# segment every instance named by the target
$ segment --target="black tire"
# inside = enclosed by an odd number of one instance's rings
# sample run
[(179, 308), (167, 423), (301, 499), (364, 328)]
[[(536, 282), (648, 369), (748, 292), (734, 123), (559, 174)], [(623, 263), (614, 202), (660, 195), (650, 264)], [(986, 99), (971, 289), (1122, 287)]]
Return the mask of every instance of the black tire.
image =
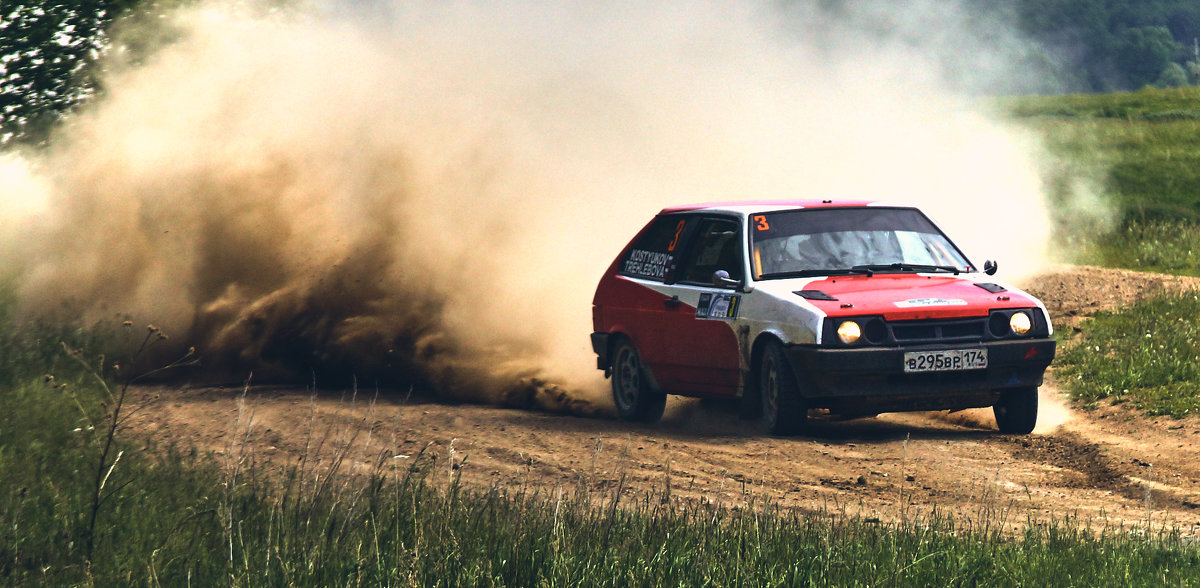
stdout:
[(756, 383), (762, 408), (762, 420), (768, 433), (782, 436), (799, 434), (805, 430), (807, 422), (808, 402), (802, 395), (794, 373), (780, 343), (772, 340), (765, 348), (759, 361)]
[(1003, 390), (1000, 401), (993, 406), (993, 410), (998, 429), (1001, 433), (1016, 434), (1028, 434), (1032, 432), (1036, 425), (1038, 409), (1038, 387), (1024, 387)]
[(627, 421), (651, 423), (659, 420), (663, 414), (667, 395), (652, 386), (636, 349), (629, 340), (622, 338), (615, 342), (612, 355), (612, 385), (613, 397), (619, 418)]

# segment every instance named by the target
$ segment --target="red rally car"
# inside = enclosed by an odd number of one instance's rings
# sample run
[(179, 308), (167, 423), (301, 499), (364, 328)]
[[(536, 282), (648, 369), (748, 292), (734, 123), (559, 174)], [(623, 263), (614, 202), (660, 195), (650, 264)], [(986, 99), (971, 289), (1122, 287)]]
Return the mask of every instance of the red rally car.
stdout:
[(992, 406), (1000, 432), (1028, 434), (1036, 424), (1039, 386), (1056, 350), (1045, 305), (1027, 293), (992, 279), (997, 265), (988, 261), (981, 272), (919, 209), (868, 202), (786, 201), (697, 205), (664, 209), (636, 236), (604, 273), (594, 296), (592, 344), (600, 367), (612, 380), (613, 397), (621, 419), (652, 422), (661, 418), (667, 395), (740, 398), (744, 417), (760, 416), (772, 434), (802, 433), (810, 407), (850, 417), (902, 411), (949, 410)]

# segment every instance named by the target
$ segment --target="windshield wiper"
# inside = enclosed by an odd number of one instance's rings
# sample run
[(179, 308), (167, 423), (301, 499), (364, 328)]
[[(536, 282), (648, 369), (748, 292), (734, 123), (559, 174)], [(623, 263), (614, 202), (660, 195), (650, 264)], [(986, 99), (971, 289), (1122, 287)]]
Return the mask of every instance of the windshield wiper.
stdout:
[(850, 268), (837, 268), (811, 269), (781, 272), (771, 273), (761, 275), (758, 279), (777, 279), (838, 275), (864, 274), (868, 276), (872, 276), (875, 270), (865, 266), (857, 266)]
[(852, 269), (868, 271), (886, 271), (890, 270), (899, 271), (926, 272), (951, 272), (956, 275), (963, 271), (955, 266), (941, 265), (932, 265), (905, 263), (896, 262), (898, 263), (884, 264), (855, 265)]

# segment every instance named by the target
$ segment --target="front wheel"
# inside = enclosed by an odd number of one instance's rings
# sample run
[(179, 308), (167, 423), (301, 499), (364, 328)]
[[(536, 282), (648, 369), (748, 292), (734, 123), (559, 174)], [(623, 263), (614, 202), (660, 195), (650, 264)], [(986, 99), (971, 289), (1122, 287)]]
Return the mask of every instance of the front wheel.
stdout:
[(1023, 387), (1003, 390), (999, 401), (993, 406), (993, 410), (998, 429), (1001, 433), (1020, 434), (1027, 434), (1032, 432), (1036, 424), (1038, 408), (1038, 387)]
[(614, 401), (619, 416), (622, 420), (640, 422), (656, 422), (662, 417), (665, 407), (666, 395), (652, 387), (649, 381), (637, 350), (628, 339), (620, 339), (615, 346), (613, 354), (612, 388)]
[(808, 401), (802, 397), (795, 375), (788, 361), (782, 345), (772, 340), (765, 349), (760, 360), (757, 383), (762, 409), (762, 419), (768, 433), (775, 435), (794, 435), (803, 432), (807, 423)]

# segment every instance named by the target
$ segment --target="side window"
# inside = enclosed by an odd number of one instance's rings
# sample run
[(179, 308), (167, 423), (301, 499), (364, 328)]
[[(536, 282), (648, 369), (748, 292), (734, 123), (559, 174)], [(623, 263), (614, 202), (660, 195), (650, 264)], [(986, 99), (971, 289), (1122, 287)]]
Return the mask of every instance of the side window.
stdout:
[(696, 235), (687, 254), (681, 281), (708, 285), (712, 284), (712, 275), (720, 269), (728, 272), (731, 279), (741, 280), (743, 276), (743, 249), (737, 222), (718, 219), (704, 219), (699, 222)]
[(619, 271), (620, 275), (663, 281), (669, 281), (673, 276), (690, 217), (677, 215), (665, 215), (656, 218), (641, 236), (633, 244), (622, 259)]

